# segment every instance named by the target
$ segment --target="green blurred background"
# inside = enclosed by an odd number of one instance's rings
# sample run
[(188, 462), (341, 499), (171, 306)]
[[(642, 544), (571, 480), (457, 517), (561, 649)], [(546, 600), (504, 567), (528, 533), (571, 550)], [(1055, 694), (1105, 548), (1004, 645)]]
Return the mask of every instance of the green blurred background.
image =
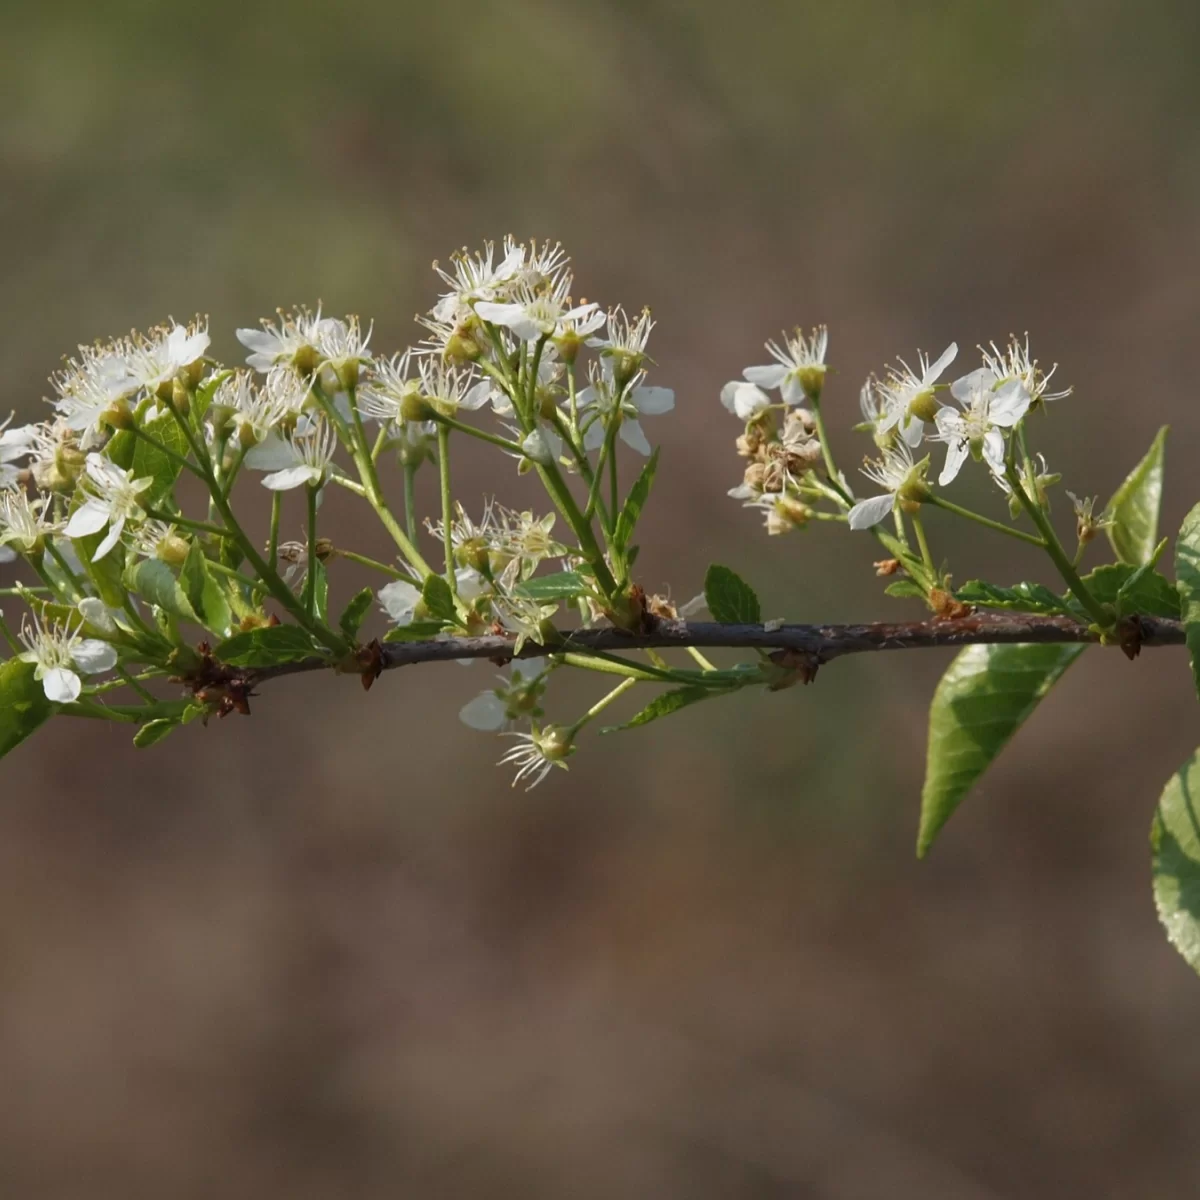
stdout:
[[(459, 728), (456, 709), (487, 683), (485, 666), (401, 671), (366, 695), (352, 684), (297, 677), (269, 688), (254, 712), (135, 753), (121, 731), (56, 723), (0, 766), (0, 1193), (36, 1197), (774, 1197), (1193, 1197), (1200, 1188), (1193, 1115), (1200, 1098), (1200, 989), (1159, 933), (1150, 896), (1147, 829), (1160, 784), (1200, 738), (1185, 658), (1160, 650), (1136, 661), (1092, 652), (1071, 672), (919, 867), (912, 856), (928, 697), (948, 654), (874, 656), (831, 665), (812, 688), (704, 707), (581, 753), (564, 776), (529, 794), (509, 789), (494, 740)], [(827, 320), (832, 330), (830, 420), (847, 464), (859, 382), (893, 356), (1022, 332), (1078, 391), (1044, 422), (1044, 449), (1075, 491), (1107, 495), (1169, 420), (1167, 530), (1197, 497), (1187, 463), (1200, 439), (1195, 393), (1200, 8), (1183, 0), (1013, 3), (500, 3), (8, 2), (0, 7), (0, 325), (6, 407), (37, 416), (47, 375), (78, 342), (198, 311), (211, 314), (216, 354), (235, 358), (234, 327), (298, 302), (374, 317), (378, 349), (404, 346), (435, 291), (429, 260), (508, 232), (561, 238), (575, 254), (579, 294), (656, 310), (658, 381), (677, 388), (678, 411), (651, 424), (665, 452), (639, 564), (647, 588), (694, 595), (709, 561), (729, 562), (759, 586), (768, 614), (799, 620), (862, 619), (917, 611), (881, 596), (869, 545), (823, 529), (772, 541), (723, 494), (740, 473), (718, 391), (781, 326)], [(962, 578), (1029, 573), (1029, 559), (935, 521), (931, 532)], [(533, 499), (507, 468), (465, 452), (455, 465), (461, 496)], [(340, 536), (383, 551), (346, 506), (330, 508)], [(553, 693), (569, 716), (587, 693), (571, 684)]]

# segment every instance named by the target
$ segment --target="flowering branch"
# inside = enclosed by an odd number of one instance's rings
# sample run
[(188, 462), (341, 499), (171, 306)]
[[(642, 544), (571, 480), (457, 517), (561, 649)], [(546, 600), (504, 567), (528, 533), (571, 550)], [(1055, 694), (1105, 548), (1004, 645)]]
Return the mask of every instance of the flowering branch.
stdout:
[[(423, 341), (389, 357), (370, 348), (371, 327), (302, 308), (236, 334), (248, 354), (242, 369), (212, 359), (207, 320), (83, 346), (54, 377), (49, 419), (0, 431), (0, 565), (13, 568), (0, 593), (21, 621), (0, 614), (0, 757), (54, 716), (136, 725), (135, 746), (149, 746), (191, 722), (247, 712), (256, 685), (299, 672), (355, 673), (370, 688), (383, 672), (415, 663), (488, 658), (506, 671), (460, 710), (465, 725), (515, 739), (500, 761), (531, 787), (568, 764), (585, 729), (635, 691), (650, 698), (613, 731), (645, 725), (708, 699), (811, 682), (820, 666), (846, 654), (933, 647), (959, 648), (934, 697), (917, 849), (923, 854), (967, 792), (1068, 666), (1090, 644), (1117, 645), (1131, 659), (1145, 646), (1186, 644), (1200, 653), (1200, 505), (1177, 537), (1174, 582), (1159, 572), (1164, 430), (1106, 506), (1070, 493), (1074, 544), (1057, 527), (1050, 494), (1060, 478), (1031, 447), (1040, 418), (1071, 389), (1055, 389), (1023, 339), (982, 350), (977, 366), (950, 380), (959, 347), (890, 366), (860, 388), (860, 425), (877, 455), (861, 471), (875, 494), (859, 495), (834, 453), (825, 327), (766, 343), (770, 363), (749, 366), (719, 394), (737, 425), (743, 479), (729, 494), (762, 516), (769, 536), (819, 529), (883, 548), (873, 566), (888, 595), (922, 604), (929, 618), (897, 624), (805, 625), (764, 622), (756, 591), (726, 566), (710, 566), (701, 595), (683, 606), (639, 586), (636, 535), (660, 462), (642, 421), (671, 412), (675, 392), (649, 382), (651, 317), (572, 300), (573, 274), (560, 245), (507, 241), (435, 268), (446, 289), (422, 318)], [(1159, 905), (1172, 937), (1200, 970), (1200, 918), (1181, 897), (1200, 894), (1200, 834), (1189, 818), (1190, 775), (1165, 793), (1155, 835)], [(1020, 543), (1056, 582), (956, 582), (936, 546), (946, 519)], [(451, 447), (475, 438), (542, 490), (541, 512), (456, 495)], [(332, 541), (322, 519), (322, 497), (333, 483), (359, 507), (352, 534), (376, 520), (395, 548), (386, 562)], [(576, 717), (549, 722), (542, 703), (562, 670), (617, 677)], [(943, 493), (976, 465), (1002, 502), (996, 514), (973, 512)], [(415, 476), (436, 463), (437, 510), (417, 512)], [(253, 478), (272, 495), (266, 541), (246, 532), (255, 527)], [(344, 596), (343, 560), (369, 570), (378, 585)], [(747, 661), (719, 668), (702, 650), (742, 649)], [(1116, 561), (1085, 567), (1104, 532)], [(197, 512), (182, 476), (209, 493)], [(395, 513), (389, 495), (389, 465), (404, 507)]]

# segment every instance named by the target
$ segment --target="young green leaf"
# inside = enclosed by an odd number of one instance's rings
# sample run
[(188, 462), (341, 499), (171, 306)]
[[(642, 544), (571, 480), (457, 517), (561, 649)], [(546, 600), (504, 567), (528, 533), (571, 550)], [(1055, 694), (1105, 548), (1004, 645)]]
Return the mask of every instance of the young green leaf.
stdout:
[(151, 721), (141, 726), (135, 735), (133, 741), (134, 746), (139, 749), (148, 748), (155, 745), (166, 737), (181, 723), (177, 720), (172, 718), (164, 718)]
[(914, 579), (902, 578), (889, 584), (884, 590), (887, 595), (900, 598), (911, 598), (924, 600), (927, 596), (924, 590)]
[(395, 627), (388, 631), (381, 640), (390, 643), (420, 641), (432, 638), (445, 629), (446, 623), (441, 621), (415, 621), (406, 625)]
[(1195, 971), (1200, 972), (1200, 753), (1198, 749), (1180, 768), (1164, 788), (1151, 826), (1150, 839), (1152, 854), (1154, 898), (1159, 917), (1172, 944)]
[(227, 637), (232, 619), (228, 595), (224, 587), (208, 569), (208, 564), (198, 541), (193, 541), (180, 572), (180, 584), (193, 610), (204, 627), (220, 637)]
[(146, 559), (139, 562), (125, 573), (124, 582), (128, 589), (172, 616), (198, 624), (200, 619), (192, 606), (184, 589), (164, 561), (157, 559)]
[(1045, 586), (1036, 583), (1024, 582), (1005, 588), (980, 580), (971, 580), (955, 591), (955, 599), (978, 606), (1042, 614), (1070, 614), (1070, 610), (1062, 599)]
[(695, 685), (689, 685), (660, 694), (627, 722), (619, 725), (606, 727), (601, 730), (602, 734), (626, 730), (643, 725), (711, 697), (722, 693), (716, 690)]
[(655, 477), (660, 450), (656, 447), (629, 493), (617, 520), (614, 532), (614, 543), (618, 553), (624, 551), (631, 539), (642, 511), (647, 501)]
[(430, 616), (445, 622), (457, 621), (457, 614), (453, 594), (445, 579), (439, 575), (431, 574), (426, 579), (422, 588), (422, 598), (426, 609)]
[(1149, 560), (1157, 543), (1163, 481), (1165, 438), (1169, 427), (1163, 426), (1158, 432), (1147, 453), (1113, 495), (1105, 510), (1113, 522), (1106, 530), (1115, 553), (1122, 563), (1139, 566)]
[(1200, 503), (1185, 516), (1177, 538), (1175, 553), (1175, 570), (1181, 603), (1181, 620), (1185, 623), (1186, 639), (1197, 691), (1200, 695)]
[[(1138, 613), (1170, 619), (1180, 619), (1180, 596), (1175, 586), (1153, 568), (1153, 564), (1149, 562), (1139, 568), (1124, 564), (1109, 564), (1100, 567), (1083, 577), (1083, 581), (1098, 601), (1118, 608), (1119, 615), (1127, 616)], [(1063, 600), (1078, 619), (1090, 620), (1077, 600), (1068, 594)]]
[(212, 654), (219, 661), (233, 666), (263, 667), (304, 660), (322, 654), (322, 650), (302, 628), (290, 625), (276, 625), (238, 633), (218, 644)]
[[(170, 494), (183, 467), (177, 461), (142, 437), (138, 437), (134, 444), (131, 464), (136, 478), (149, 478), (153, 481), (142, 497), (142, 503), (154, 506)], [(160, 418), (145, 425), (144, 430), (146, 434), (167, 449), (182, 457), (188, 454), (188, 443), (177, 421), (164, 411)]]
[(922, 795), (917, 848), (918, 857), (925, 857), (937, 835), (979, 777), (1065, 671), (1084, 649), (1085, 645), (1023, 644), (1015, 645), (976, 645), (965, 648), (956, 656), (937, 687), (930, 710), (926, 774)]
[(579, 573), (572, 571), (565, 571), (530, 579), (518, 585), (514, 590), (519, 595), (540, 602), (551, 602), (556, 600), (574, 598), (588, 594), (591, 590), (586, 580)]
[(28, 737), (53, 714), (53, 706), (46, 696), (41, 682), (35, 679), (35, 664), (13, 658), (0, 663), (0, 759)]
[(374, 598), (374, 591), (370, 588), (364, 588), (353, 597), (347, 605), (339, 619), (339, 626), (347, 639), (353, 642), (357, 640), (358, 632)]
[(317, 558), (312, 564), (312, 568), (314, 579), (314, 615), (323, 625), (328, 623), (328, 576), (325, 565)]
[(714, 563), (709, 568), (705, 578), (704, 590), (707, 607), (715, 620), (723, 624), (761, 624), (761, 610), (758, 598), (754, 590), (729, 568)]

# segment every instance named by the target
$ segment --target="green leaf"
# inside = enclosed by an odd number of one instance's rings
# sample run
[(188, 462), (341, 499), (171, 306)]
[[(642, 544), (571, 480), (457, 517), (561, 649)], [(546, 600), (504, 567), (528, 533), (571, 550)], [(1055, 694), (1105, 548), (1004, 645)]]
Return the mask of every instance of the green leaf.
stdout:
[(137, 748), (147, 748), (156, 744), (165, 738), (181, 723), (177, 719), (163, 718), (151, 721), (141, 726), (133, 738), (133, 745)]
[(1153, 887), (1156, 908), (1169, 940), (1194, 970), (1200, 973), (1200, 753), (1199, 749), (1182, 765), (1163, 790), (1151, 827), (1150, 840), (1152, 853)]
[[(152, 484), (142, 496), (143, 503), (154, 507), (171, 492), (183, 468), (170, 457), (141, 438), (137, 438), (134, 445), (131, 464), (135, 477), (152, 479)], [(165, 412), (162, 417), (144, 426), (145, 433), (167, 448), (182, 456), (186, 456), (189, 448), (185, 437), (177, 421)]]
[(228, 636), (232, 616), (228, 597), (225, 589), (209, 570), (207, 560), (198, 542), (193, 541), (180, 573), (180, 583), (191, 606), (205, 628), (221, 637)]
[(618, 553), (622, 552), (628, 544), (635, 530), (637, 522), (646, 503), (655, 477), (660, 449), (656, 447), (632, 488), (618, 517), (614, 531), (614, 543)]
[(1158, 432), (1148, 452), (1116, 491), (1104, 510), (1114, 521), (1107, 529), (1108, 537), (1118, 558), (1124, 563), (1136, 566), (1149, 561), (1158, 540), (1158, 526), (1162, 495), (1165, 439), (1169, 427), (1163, 426)]
[(520, 584), (514, 589), (517, 594), (539, 602), (551, 602), (556, 600), (573, 598), (589, 594), (591, 589), (582, 575), (573, 571), (565, 571), (530, 579)]
[(1177, 538), (1175, 553), (1175, 571), (1181, 603), (1181, 620), (1185, 623), (1186, 637), (1196, 689), (1200, 696), (1200, 503), (1185, 516)]
[(887, 595), (900, 598), (914, 598), (923, 600), (927, 597), (924, 589), (912, 579), (899, 579), (889, 584), (884, 590)]
[(425, 580), (422, 590), (422, 597), (426, 610), (430, 615), (443, 621), (456, 621), (457, 615), (453, 594), (445, 579), (438, 575), (432, 574)]
[(445, 622), (415, 621), (407, 625), (395, 627), (388, 631), (381, 640), (385, 642), (408, 642), (426, 640), (443, 631), (445, 627)]
[(224, 380), (233, 374), (232, 370), (224, 369), (216, 372), (203, 381), (196, 390), (191, 407), (191, 420), (196, 429), (201, 429), (206, 414), (217, 389)]
[(751, 587), (729, 568), (714, 563), (709, 568), (705, 578), (704, 589), (707, 607), (716, 621), (723, 624), (761, 624), (761, 611), (758, 597)]
[(121, 608), (126, 601), (126, 589), (123, 583), (125, 549), (119, 542), (98, 562), (92, 562), (92, 558), (107, 533), (105, 528), (96, 533), (71, 540), (81, 564), (100, 597), (108, 607)]
[[(1124, 564), (1109, 564), (1100, 567), (1083, 577), (1083, 581), (1097, 600), (1118, 608), (1120, 616), (1138, 613), (1172, 619), (1180, 619), (1180, 596), (1175, 586), (1153, 568), (1151, 562), (1140, 568)], [(1069, 595), (1063, 598), (1073, 614), (1083, 620), (1090, 621), (1078, 601)]]
[(339, 626), (348, 640), (353, 641), (357, 639), (358, 632), (374, 598), (374, 591), (370, 588), (364, 588), (353, 597), (347, 605), (339, 619)]
[(722, 693), (713, 689), (694, 685), (690, 685), (660, 694), (644, 708), (628, 721), (620, 725), (605, 727), (600, 731), (604, 734), (626, 730), (643, 725), (711, 697)]
[(955, 591), (955, 598), (963, 602), (985, 607), (1046, 614), (1069, 614), (1070, 610), (1062, 599), (1045, 586), (1035, 583), (1023, 582), (1010, 587), (1002, 587), (980, 580), (971, 580)]
[(0, 758), (7, 754), (28, 737), (54, 713), (53, 705), (46, 697), (41, 682), (35, 679), (35, 664), (13, 658), (0, 663)]
[(125, 573), (124, 581), (128, 589), (172, 616), (195, 623), (201, 623), (183, 587), (165, 562), (155, 558), (140, 561)]
[(937, 687), (930, 710), (926, 776), (922, 793), (917, 855), (924, 857), (939, 832), (977, 780), (1058, 679), (1087, 646), (1081, 645), (1019, 645), (970, 645), (956, 656)]
[(304, 660), (321, 654), (322, 650), (302, 628), (290, 625), (276, 625), (238, 633), (218, 644), (212, 653), (217, 660), (233, 666), (262, 667)]

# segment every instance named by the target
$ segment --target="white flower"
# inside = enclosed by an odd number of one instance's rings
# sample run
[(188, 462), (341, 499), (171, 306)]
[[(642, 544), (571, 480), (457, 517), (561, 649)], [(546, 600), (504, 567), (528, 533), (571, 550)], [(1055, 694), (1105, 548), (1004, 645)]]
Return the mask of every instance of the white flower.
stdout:
[(567, 770), (567, 764), (563, 760), (573, 752), (574, 746), (562, 731), (551, 725), (528, 734), (520, 733), (504, 734), (518, 739), (519, 743), (503, 755), (498, 765), (514, 765), (518, 767), (513, 783), (514, 787), (525, 779), (531, 780), (526, 790), (530, 790), (544, 780), (554, 766)]
[(947, 443), (946, 459), (938, 483), (944, 487), (956, 477), (969, 453), (986, 461), (994, 476), (1003, 477), (1005, 444), (1002, 429), (1011, 429), (1023, 418), (1031, 403), (1030, 396), (1020, 381), (1015, 378), (1001, 384), (989, 368), (979, 368), (951, 384), (952, 395), (964, 407), (962, 412), (950, 406), (940, 407), (935, 415), (937, 430), (934, 439)]
[(443, 271), (436, 261), (433, 268), (450, 288), (430, 311), (434, 321), (440, 323), (453, 323), (469, 312), (471, 304), (479, 300), (492, 301), (515, 277), (525, 264), (526, 248), (507, 237), (503, 244), (503, 259), (494, 265), (495, 247), (493, 242), (487, 241), (483, 251), (470, 256), (465, 250), (451, 255), (451, 272)]
[(898, 368), (889, 368), (888, 378), (878, 384), (878, 398), (883, 410), (877, 425), (877, 431), (883, 433), (897, 427), (904, 440), (912, 447), (919, 445), (924, 435), (924, 422), (934, 420), (937, 409), (933, 386), (957, 355), (957, 343), (952, 343), (932, 365), (923, 353), (918, 352), (919, 376), (901, 359)]
[(560, 336), (576, 322), (594, 312), (598, 306), (594, 302), (572, 307), (570, 295), (572, 276), (565, 271), (555, 280), (534, 286), (523, 284), (516, 289), (512, 300), (506, 302), (480, 301), (474, 306), (477, 315), (490, 323), (507, 327), (522, 341), (535, 341), (543, 337)]
[(46, 497), (30, 500), (23, 489), (0, 491), (0, 548), (8, 549), (11, 556), (14, 550), (24, 554), (32, 553), (43, 544), (45, 537), (57, 529), (57, 523), (46, 518), (45, 511), (48, 501)]
[(376, 595), (383, 610), (397, 626), (406, 626), (412, 623), (416, 609), (422, 598), (421, 589), (412, 582), (405, 580), (396, 580), (380, 589)]
[(8, 429), (12, 416), (0, 423), (0, 489), (14, 486), (18, 481), (20, 472), (13, 464), (33, 453), (38, 437), (38, 426), (29, 425)]
[(183, 370), (202, 358), (210, 342), (207, 325), (198, 321), (187, 327), (174, 323), (169, 327), (158, 327), (145, 336), (137, 335), (128, 344), (125, 360), (130, 377), (149, 394), (163, 384), (173, 379)]
[(68, 359), (65, 368), (51, 377), (51, 382), (58, 395), (53, 403), (56, 410), (64, 419), (69, 429), (77, 433), (95, 434), (103, 416), (109, 408), (138, 392), (139, 384), (130, 369), (129, 360), (135, 349), (127, 339), (109, 344), (79, 348), (79, 359)]
[(673, 389), (643, 385), (644, 372), (640, 372), (624, 387), (619, 387), (614, 380), (611, 362), (606, 360), (601, 370), (597, 371), (594, 364), (590, 374), (590, 384), (576, 397), (579, 411), (590, 410), (592, 417), (584, 432), (583, 447), (589, 451), (597, 449), (604, 443), (609, 428), (614, 420), (619, 423), (619, 434), (622, 440), (637, 452), (649, 456), (651, 447), (637, 418), (643, 415), (658, 415), (672, 410), (675, 402)]
[(412, 350), (407, 350), (388, 359), (378, 359), (373, 364), (369, 376), (359, 387), (357, 395), (359, 409), (364, 416), (383, 422), (402, 423), (406, 401), (420, 397), (421, 381), (410, 377)]
[(811, 337), (806, 338), (798, 328), (792, 338), (785, 334), (783, 347), (772, 340), (764, 346), (776, 361), (771, 364), (744, 368), (743, 375), (747, 381), (767, 390), (778, 388), (785, 403), (798, 406), (809, 396), (819, 397), (826, 371), (825, 357), (828, 345), (828, 332), (824, 324), (813, 329)]
[(322, 358), (321, 375), (324, 387), (331, 392), (355, 385), (359, 380), (363, 367), (372, 363), (372, 357), (368, 352), (368, 345), (373, 329), (373, 324), (363, 335), (359, 318), (351, 314), (345, 321), (334, 319), (322, 321), (316, 331), (316, 347)]
[(489, 380), (479, 378), (470, 370), (462, 370), (431, 358), (423, 358), (420, 364), (420, 386), (422, 397), (441, 415), (453, 418), (459, 410), (475, 411), (488, 402), (492, 388)]
[(770, 407), (770, 397), (755, 384), (741, 380), (734, 380), (725, 384), (721, 391), (721, 401), (726, 409), (744, 421), (748, 422)]
[(276, 492), (303, 486), (321, 489), (336, 470), (332, 460), (337, 448), (337, 432), (323, 419), (317, 418), (307, 424), (303, 430), (298, 429), (286, 438), (274, 431), (247, 453), (244, 461), (250, 468), (269, 472), (262, 481), (263, 486)]
[(264, 319), (261, 329), (242, 328), (236, 331), (237, 339), (251, 352), (247, 358), (247, 365), (264, 373), (273, 366), (286, 363), (312, 369), (323, 356), (319, 348), (321, 338), (335, 336), (328, 327), (343, 324), (332, 318), (322, 318), (319, 305), (315, 313), (304, 307), (290, 313), (279, 312), (279, 326)]
[(540, 679), (547, 666), (547, 659), (538, 657), (512, 661), (506, 674), (498, 675), (501, 686), (481, 693), (461, 709), (460, 718), (469, 728), (484, 732), (495, 732), (510, 728), (512, 724), (523, 717), (540, 715), (537, 709), (537, 702), (544, 688)]
[(256, 387), (251, 372), (241, 370), (234, 372), (220, 384), (214, 396), (213, 405), (232, 409), (243, 444), (259, 443), (286, 422), (302, 413), (311, 395), (311, 386), (291, 366), (278, 366), (270, 370), (261, 386)]
[(97, 562), (108, 554), (118, 542), (127, 521), (143, 519), (144, 515), (139, 496), (154, 483), (151, 478), (134, 479), (132, 471), (126, 471), (98, 453), (90, 453), (86, 461), (86, 477), (91, 494), (71, 516), (64, 531), (67, 538), (79, 538), (93, 534), (108, 525), (108, 532), (95, 551), (92, 561)]
[(588, 339), (587, 346), (598, 350), (604, 357), (635, 357), (639, 363), (644, 356), (650, 334), (655, 325), (648, 308), (644, 308), (636, 319), (631, 319), (619, 305), (608, 312), (608, 334), (605, 338), (593, 337)]
[(35, 616), (31, 621), (27, 616), (18, 635), (26, 650), (18, 656), (23, 661), (36, 664), (35, 678), (42, 683), (47, 700), (57, 703), (71, 703), (81, 695), (82, 685), (78, 672), (91, 675), (108, 671), (116, 665), (118, 656), (114, 647), (101, 640), (79, 638), (79, 625), (73, 630), (66, 624), (42, 625)]
[(1069, 396), (1073, 390), (1069, 387), (1060, 391), (1048, 392), (1049, 380), (1057, 369), (1057, 363), (1047, 372), (1042, 371), (1036, 359), (1031, 358), (1028, 334), (1022, 344), (1014, 335), (1003, 352), (992, 342), (991, 353), (981, 347), (984, 365), (1002, 383), (1014, 378), (1021, 383), (1031, 398), (1031, 405), (1041, 401), (1054, 401)]
[[(562, 454), (564, 446), (563, 438), (546, 422), (539, 419), (534, 429), (524, 436), (520, 444), (524, 456), (533, 462), (543, 466), (548, 466), (558, 461)], [(514, 433), (520, 434), (520, 430), (514, 429)]]
[[(928, 460), (915, 465), (911, 450), (905, 442), (897, 441), (893, 446), (883, 449), (881, 460), (868, 461), (862, 473), (886, 490), (884, 494), (858, 502), (848, 512), (850, 530), (865, 530), (884, 520), (892, 511), (897, 499), (908, 498), (917, 499), (921, 490), (925, 487), (923, 476)], [(906, 492), (916, 493), (906, 498)]]

